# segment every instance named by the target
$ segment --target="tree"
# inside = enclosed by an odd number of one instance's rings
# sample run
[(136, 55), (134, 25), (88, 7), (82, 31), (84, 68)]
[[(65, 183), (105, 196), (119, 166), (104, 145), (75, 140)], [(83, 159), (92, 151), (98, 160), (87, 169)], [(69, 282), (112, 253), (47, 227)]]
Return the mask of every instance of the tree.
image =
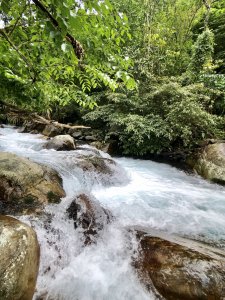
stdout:
[(205, 72), (209, 72), (209, 70), (212, 66), (212, 58), (214, 50), (214, 35), (212, 31), (211, 31), (206, 27), (202, 34), (199, 35), (193, 47), (193, 51), (188, 71), (195, 81), (201, 73)]
[(137, 74), (144, 73), (159, 76), (176, 76), (185, 71), (189, 63), (190, 54), (193, 41), (193, 35), (192, 28), (204, 9), (204, 5), (202, 0), (191, 0), (187, 1), (183, 0), (134, 0), (130, 1), (126, 0), (121, 1), (117, 0), (112, 0), (119, 10), (126, 13), (131, 28), (132, 40), (130, 44), (130, 51), (136, 61)]
[[(105, 86), (115, 90), (118, 85), (122, 84), (131, 89), (135, 87), (135, 82), (128, 73), (132, 61), (122, 56), (121, 47), (125, 38), (129, 38), (129, 28), (125, 14), (118, 13), (108, 0), (100, 1), (94, 0), (90, 1), (56, 0), (18, 0), (1, 0), (0, 5), (1, 26), (0, 33), (0, 53), (1, 57), (0, 70), (0, 75), (4, 80), (4, 87), (0, 83), (0, 88), (5, 91), (4, 97), (11, 101), (40, 110), (50, 109), (53, 102), (63, 106), (71, 101), (75, 101), (82, 105), (92, 107), (96, 104), (90, 96), (92, 90)], [(18, 96), (8, 90), (17, 84), (24, 85), (27, 96), (26, 101), (18, 100)]]

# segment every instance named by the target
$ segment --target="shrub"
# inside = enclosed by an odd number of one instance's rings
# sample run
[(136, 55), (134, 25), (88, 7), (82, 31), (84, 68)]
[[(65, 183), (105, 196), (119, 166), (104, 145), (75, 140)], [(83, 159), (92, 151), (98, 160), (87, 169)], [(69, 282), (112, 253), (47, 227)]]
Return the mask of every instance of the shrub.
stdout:
[(102, 99), (101, 104), (92, 112), (85, 114), (84, 119), (89, 123), (103, 129), (105, 132), (106, 139), (112, 136), (117, 137), (124, 154), (137, 155), (144, 155), (150, 153), (159, 153), (163, 151), (173, 151), (179, 149), (190, 149), (196, 145), (199, 141), (205, 138), (211, 138), (219, 135), (222, 122), (221, 118), (210, 113), (208, 109), (210, 101), (210, 97), (203, 93), (204, 89), (201, 84), (183, 87), (178, 83), (170, 83), (172, 82), (157, 86), (151, 87), (151, 91), (147, 88), (148, 92), (137, 93), (132, 95), (118, 94), (115, 97), (111, 94), (105, 94), (104, 102)]

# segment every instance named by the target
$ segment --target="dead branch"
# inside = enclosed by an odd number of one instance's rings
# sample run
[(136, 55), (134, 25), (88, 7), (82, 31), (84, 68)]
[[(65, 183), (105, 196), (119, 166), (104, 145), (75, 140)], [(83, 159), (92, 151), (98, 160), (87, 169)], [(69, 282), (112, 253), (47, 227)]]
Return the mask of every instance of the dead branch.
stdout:
[(2, 112), (5, 112), (5, 114), (12, 115), (16, 115), (20, 118), (24, 119), (24, 121), (30, 121), (34, 123), (36, 123), (48, 125), (53, 125), (56, 127), (60, 128), (77, 129), (89, 129), (92, 127), (89, 127), (81, 125), (71, 125), (60, 123), (56, 121), (52, 120), (49, 120), (37, 114), (24, 109), (22, 109), (14, 105), (10, 104), (7, 103), (1, 100), (0, 101), (0, 108)]

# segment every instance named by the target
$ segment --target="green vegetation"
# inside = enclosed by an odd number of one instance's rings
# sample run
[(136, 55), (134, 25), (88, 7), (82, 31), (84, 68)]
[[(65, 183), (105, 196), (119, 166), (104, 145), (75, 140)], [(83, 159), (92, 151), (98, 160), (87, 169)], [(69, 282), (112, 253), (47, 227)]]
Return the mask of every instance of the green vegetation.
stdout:
[(77, 118), (94, 128), (102, 130), (106, 141), (112, 139), (117, 140), (121, 151), (125, 154), (141, 156), (152, 153), (190, 151), (206, 138), (224, 138), (225, 90), (225, 11), (225, 0), (94, 0), (90, 1), (56, 0), (29, 1), (1, 0), (0, 5), (0, 15), (3, 25), (0, 31), (0, 89), (2, 100), (58, 119), (76, 122)]
[(159, 153), (163, 151), (172, 151), (175, 149), (189, 149), (197, 144), (200, 140), (222, 135), (222, 128), (223, 118), (210, 113), (206, 110), (211, 104), (213, 96), (209, 97), (210, 90), (205, 88), (203, 84), (198, 84), (186, 86), (182, 86), (179, 83), (165, 82), (156, 83), (152, 83), (148, 91), (143, 90), (138, 93), (132, 93), (103, 94), (98, 102), (102, 103), (95, 110), (86, 114), (84, 118), (92, 127), (103, 128), (106, 130), (106, 139), (117, 138), (120, 144), (124, 154), (141, 155), (152, 153)]
[(1, 55), (0, 72), (1, 83), (0, 88), (3, 99), (43, 112), (51, 111), (53, 105), (63, 106), (73, 101), (83, 106), (93, 107), (95, 103), (89, 95), (90, 90), (106, 87), (115, 90), (121, 80), (129, 88), (135, 88), (135, 82), (129, 75), (127, 71), (131, 63), (121, 52), (121, 46), (130, 36), (128, 24), (126, 16), (116, 11), (108, 0), (102, 2), (95, 0), (80, 2), (69, 0), (62, 1), (58, 0), (33, 1), (27, 0), (1, 0), (0, 5), (1, 28), (0, 33), (0, 51)]

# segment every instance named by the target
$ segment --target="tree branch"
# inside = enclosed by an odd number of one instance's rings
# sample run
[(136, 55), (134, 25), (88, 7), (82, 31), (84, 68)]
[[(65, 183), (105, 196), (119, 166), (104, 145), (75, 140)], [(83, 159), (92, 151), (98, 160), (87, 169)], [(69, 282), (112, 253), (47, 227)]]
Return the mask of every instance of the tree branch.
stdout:
[[(10, 45), (18, 54), (25, 63), (28, 68), (30, 72), (30, 76), (33, 81), (34, 83), (36, 79), (35, 76), (35, 71), (32, 65), (19, 49), (16, 47), (10, 39), (9, 37), (4, 30), (5, 29), (0, 29), (0, 36), (1, 34)], [(33, 72), (34, 76), (32, 76), (31, 71)]]
[[(76, 40), (71, 34), (67, 33), (66, 34), (66, 39), (72, 46), (74, 50), (74, 52), (76, 56), (79, 60), (83, 60), (82, 59), (84, 55), (84, 50), (82, 46), (79, 41)], [(33, 2), (41, 11), (45, 13), (50, 20), (52, 24), (53, 24), (56, 29), (60, 30), (60, 27), (58, 22), (47, 9), (39, 0), (33, 0)]]
[(24, 12), (26, 9), (27, 5), (26, 3), (20, 14), (16, 21), (11, 30), (8, 34), (9, 37), (13, 32), (16, 27)]
[(1, 100), (0, 101), (0, 105), (1, 111), (4, 111), (5, 113), (6, 114), (11, 115), (9, 114), (17, 115), (22, 119), (27, 120), (25, 121), (30, 121), (34, 123), (38, 123), (48, 125), (52, 124), (53, 125), (56, 127), (60, 128), (75, 129), (88, 129), (92, 127), (89, 127), (81, 125), (71, 125), (60, 123), (56, 121), (50, 120), (48, 120), (41, 116), (36, 113), (32, 113), (31, 111), (20, 108), (12, 104), (6, 103), (5, 101)]
[(203, 0), (203, 3), (206, 8), (206, 14), (204, 22), (205, 30), (208, 26), (209, 19), (211, 7), (209, 2), (207, 0)]

